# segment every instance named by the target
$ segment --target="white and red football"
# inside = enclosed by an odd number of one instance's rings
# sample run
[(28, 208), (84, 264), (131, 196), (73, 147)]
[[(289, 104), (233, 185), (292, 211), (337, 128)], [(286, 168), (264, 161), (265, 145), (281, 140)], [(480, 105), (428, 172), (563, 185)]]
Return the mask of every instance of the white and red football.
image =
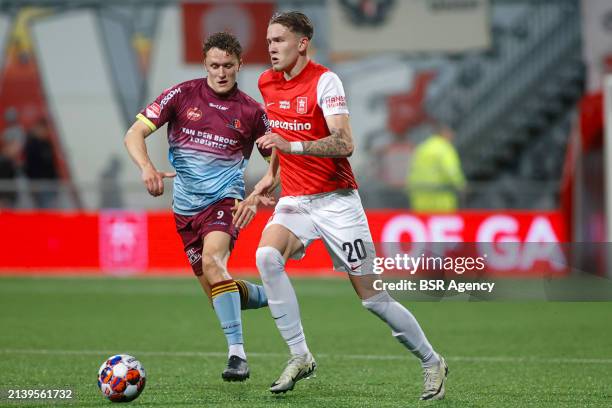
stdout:
[(125, 354), (120, 354), (109, 357), (101, 366), (98, 373), (98, 385), (104, 397), (114, 402), (128, 402), (137, 398), (141, 393), (145, 387), (146, 381), (146, 373), (144, 368), (140, 362), (132, 356)]

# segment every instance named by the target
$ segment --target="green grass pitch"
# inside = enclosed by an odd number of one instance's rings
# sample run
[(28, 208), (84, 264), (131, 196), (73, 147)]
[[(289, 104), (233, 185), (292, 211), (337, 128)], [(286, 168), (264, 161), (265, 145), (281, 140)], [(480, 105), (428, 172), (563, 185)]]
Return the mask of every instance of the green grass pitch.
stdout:
[[(473, 407), (563, 407), (612, 406), (612, 303), (495, 302), (414, 302), (407, 305), (419, 320), (433, 345), (447, 358), (450, 370), (445, 401), (417, 403), (422, 383), (419, 363), (393, 339), (387, 327), (362, 307), (346, 279), (293, 280), (300, 302), (307, 339), (318, 363), (317, 377), (299, 382), (293, 392), (275, 397), (266, 390), (283, 368), (288, 353), (267, 309), (243, 312), (246, 345), (252, 376), (246, 383), (224, 383), (219, 376), (226, 360), (226, 343), (215, 316), (195, 279), (135, 278), (0, 278), (0, 389), (3, 393), (0, 406), (110, 406), (100, 395), (96, 382), (98, 366), (113, 353), (129, 353), (140, 359), (147, 371), (148, 381), (144, 392), (132, 405), (144, 407), (190, 407), (213, 406), (244, 407), (391, 407), (406, 406)], [(45, 402), (8, 402), (6, 389), (68, 388), (75, 390), (77, 400), (71, 403)]]

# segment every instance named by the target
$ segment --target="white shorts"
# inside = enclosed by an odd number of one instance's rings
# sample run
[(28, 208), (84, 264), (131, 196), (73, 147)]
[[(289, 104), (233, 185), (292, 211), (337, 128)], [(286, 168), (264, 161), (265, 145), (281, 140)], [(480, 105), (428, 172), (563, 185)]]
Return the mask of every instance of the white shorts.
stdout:
[(303, 249), (293, 254), (291, 258), (300, 259), (304, 256), (306, 248), (316, 239), (321, 239), (333, 261), (334, 269), (357, 275), (371, 274), (371, 267), (375, 254), (375, 250), (367, 220), (357, 190), (348, 189), (313, 195), (281, 197), (277, 204), (273, 215), (266, 226), (277, 224), (284, 226), (300, 239), (303, 245)]

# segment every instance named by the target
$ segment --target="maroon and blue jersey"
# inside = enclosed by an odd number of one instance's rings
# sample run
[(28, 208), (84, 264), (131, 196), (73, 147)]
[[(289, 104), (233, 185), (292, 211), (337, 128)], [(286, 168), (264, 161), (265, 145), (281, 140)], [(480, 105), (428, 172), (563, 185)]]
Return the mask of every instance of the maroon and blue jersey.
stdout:
[[(173, 207), (174, 212), (183, 215), (193, 215), (224, 198), (245, 199), (244, 172), (252, 152), (255, 140), (269, 131), (269, 124), (265, 111), (261, 105), (235, 86), (228, 94), (218, 95), (208, 86), (206, 78), (187, 81), (165, 90), (157, 99), (138, 114), (137, 118), (147, 124), (152, 131), (167, 123), (167, 134), (169, 146), (169, 159), (177, 174), (174, 180)], [(259, 151), (265, 157), (269, 157), (270, 151)]]

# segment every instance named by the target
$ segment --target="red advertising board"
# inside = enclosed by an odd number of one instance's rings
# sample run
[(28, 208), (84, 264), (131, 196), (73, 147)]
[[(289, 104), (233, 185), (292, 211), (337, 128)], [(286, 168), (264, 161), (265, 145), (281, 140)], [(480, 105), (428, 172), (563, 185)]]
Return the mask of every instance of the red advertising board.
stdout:
[[(134, 272), (176, 274), (189, 274), (190, 270), (174, 225), (172, 214), (168, 212), (141, 212), (117, 211), (96, 213), (84, 212), (22, 212), (0, 211), (0, 273), (125, 273)], [(568, 240), (565, 222), (559, 212), (530, 212), (510, 211), (501, 213), (480, 211), (441, 215), (417, 215), (400, 211), (374, 210), (366, 212), (375, 243), (411, 242), (413, 251), (419, 251), (419, 242), (483, 242), (524, 244), (517, 248), (524, 253), (509, 253), (491, 246), (491, 268), (497, 270), (527, 270), (537, 264), (553, 264), (554, 259), (534, 246), (530, 251), (524, 243), (562, 243)], [(271, 214), (270, 210), (260, 212), (251, 224), (241, 233), (229, 262), (232, 271), (256, 273), (255, 253), (261, 232)], [(321, 242), (316, 242), (308, 249), (304, 260), (288, 262), (288, 270), (295, 274), (315, 275), (332, 273), (331, 261)], [(377, 256), (393, 256), (380, 252)]]

